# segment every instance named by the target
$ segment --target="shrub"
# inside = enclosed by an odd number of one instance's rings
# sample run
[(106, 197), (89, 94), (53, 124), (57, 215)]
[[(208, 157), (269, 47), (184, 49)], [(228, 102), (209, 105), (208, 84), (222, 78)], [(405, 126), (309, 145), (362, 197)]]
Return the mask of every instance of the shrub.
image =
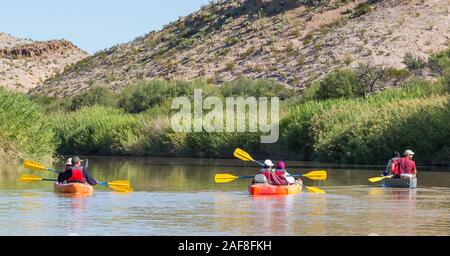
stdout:
[(330, 2), (330, 0), (299, 0), (299, 3), (304, 5), (313, 7), (320, 6), (324, 6), (329, 4)]
[(428, 65), (432, 71), (438, 74), (442, 75), (447, 72), (450, 72), (450, 48), (445, 51), (440, 52), (435, 54), (433, 54), (430, 56), (428, 61)]
[(71, 111), (74, 111), (82, 107), (98, 105), (103, 106), (111, 106), (111, 107), (116, 105), (116, 97), (111, 90), (105, 87), (100, 86), (96, 86), (81, 94), (74, 96), (71, 101), (70, 108)]
[(366, 91), (357, 74), (353, 70), (345, 69), (338, 69), (328, 75), (320, 82), (320, 86), (316, 94), (318, 99), (344, 98), (365, 96)]
[(131, 113), (139, 113), (151, 108), (162, 104), (168, 99), (178, 96), (185, 95), (192, 90), (188, 83), (178, 85), (176, 82), (169, 82), (161, 80), (154, 80), (152, 81), (142, 81), (135, 84), (131, 84), (124, 89), (120, 97), (118, 104), (119, 107)]
[(221, 91), (224, 97), (250, 97), (252, 96), (257, 98), (260, 97), (278, 97), (281, 99), (285, 99), (295, 95), (295, 91), (288, 89), (283, 85), (277, 82), (269, 80), (254, 80), (243, 78), (239, 79), (234, 81), (224, 83), (222, 87), (221, 86)]
[(404, 57), (403, 63), (406, 65), (409, 70), (419, 70), (425, 67), (426, 66), (426, 62), (421, 58), (417, 56), (413, 56), (411, 53), (407, 53)]
[(372, 10), (372, 8), (369, 3), (359, 3), (355, 8), (354, 12), (353, 17), (359, 17), (365, 14), (366, 14)]

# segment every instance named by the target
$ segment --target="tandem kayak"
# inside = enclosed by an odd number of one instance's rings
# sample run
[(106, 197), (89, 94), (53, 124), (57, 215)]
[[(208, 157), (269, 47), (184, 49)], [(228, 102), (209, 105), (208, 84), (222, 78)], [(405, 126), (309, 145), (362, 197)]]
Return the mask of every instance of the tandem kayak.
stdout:
[(415, 176), (414, 178), (406, 179), (396, 178), (384, 179), (383, 181), (383, 185), (384, 187), (403, 188), (408, 188), (413, 189), (417, 187), (417, 179)]
[(281, 186), (265, 184), (254, 184), (249, 187), (249, 193), (252, 195), (280, 195), (297, 194), (301, 192), (302, 190), (302, 186), (297, 184), (291, 185), (287, 185)]
[(55, 183), (54, 187), (54, 191), (57, 193), (73, 194), (82, 195), (92, 195), (94, 190), (92, 186), (88, 184), (78, 183), (71, 183), (63, 184)]

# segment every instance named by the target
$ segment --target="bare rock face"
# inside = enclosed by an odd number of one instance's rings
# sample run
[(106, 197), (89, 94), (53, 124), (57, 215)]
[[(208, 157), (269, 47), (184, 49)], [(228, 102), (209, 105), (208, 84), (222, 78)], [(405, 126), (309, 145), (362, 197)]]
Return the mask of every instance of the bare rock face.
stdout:
[(67, 40), (53, 40), (46, 42), (38, 42), (25, 45), (21, 46), (17, 46), (10, 49), (8, 48), (0, 49), (0, 58), (6, 58), (19, 59), (36, 57), (40, 57), (43, 55), (59, 55), (64, 56), (65, 53), (72, 50), (77, 47)]
[(425, 59), (432, 54), (450, 46), (450, 2), (446, 0), (379, 0), (361, 1), (319, 0), (315, 1), (263, 0), (224, 0), (209, 5), (194, 13), (169, 24), (160, 31), (147, 34), (128, 43), (116, 46), (84, 59), (36, 88), (34, 92), (63, 97), (69, 94), (75, 94), (87, 89), (94, 85), (103, 85), (118, 90), (124, 86), (138, 80), (163, 79), (203, 79), (216, 83), (232, 80), (242, 77), (257, 79), (274, 79), (288, 86), (301, 89), (339, 67), (355, 67), (361, 64), (370, 64), (404, 69), (404, 55), (411, 54)]
[(88, 56), (87, 54), (70, 42), (66, 40), (54, 40), (42, 42), (37, 42), (27, 39), (19, 39), (0, 32), (0, 86), (5, 86), (11, 89), (26, 92), (35, 87), (43, 84), (43, 81), (57, 74), (63, 70), (68, 66)]

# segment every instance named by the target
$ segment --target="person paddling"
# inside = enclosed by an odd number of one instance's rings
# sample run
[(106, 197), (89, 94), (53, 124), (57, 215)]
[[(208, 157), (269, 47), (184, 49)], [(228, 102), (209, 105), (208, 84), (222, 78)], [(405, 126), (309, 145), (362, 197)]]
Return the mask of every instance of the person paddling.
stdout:
[(386, 168), (387, 169), (383, 172), (383, 176), (397, 176), (398, 174), (398, 161), (400, 158), (401, 157), (399, 152), (398, 151), (394, 151), (392, 155), (392, 157), (388, 162)]
[(294, 184), (295, 182), (295, 181), (294, 177), (290, 176), (290, 175), (285, 168), (287, 167), (283, 161), (279, 161), (276, 166), (276, 168), (275, 172), (278, 176), (282, 176), (283, 177), (287, 180), (289, 184)]
[(286, 168), (286, 164), (282, 161), (281, 161), (277, 163), (277, 164), (275, 172), (278, 176), (283, 176), (288, 181), (289, 185), (295, 184), (302, 185), (303, 183), (299, 176), (297, 179), (296, 179), (287, 172)]
[(396, 175), (396, 178), (412, 178), (416, 176), (417, 171), (415, 162), (412, 159), (415, 153), (411, 150), (406, 150), (404, 153), (404, 157), (400, 158), (398, 161), (398, 175)]
[(85, 160), (83, 166), (81, 164), (81, 160), (78, 156), (74, 156), (71, 160), (73, 160), (71, 162), (72, 166), (68, 166), (69, 162), (69, 160), (66, 164), (65, 170), (64, 172), (59, 174), (58, 177), (58, 182), (61, 183), (65, 182), (70, 183), (87, 183), (91, 185), (96, 185), (97, 181), (93, 178), (90, 175), (87, 168), (88, 168), (88, 159)]
[(266, 183), (272, 185), (288, 185), (289, 183), (284, 176), (278, 175), (276, 174), (274, 168), (273, 170), (274, 163), (270, 160), (268, 159), (264, 161), (264, 168), (259, 171), (259, 174), (255, 175), (255, 177), (253, 183)]
[(72, 158), (68, 158), (64, 167), (64, 171), (66, 171), (71, 168), (72, 168), (73, 164), (72, 163)]

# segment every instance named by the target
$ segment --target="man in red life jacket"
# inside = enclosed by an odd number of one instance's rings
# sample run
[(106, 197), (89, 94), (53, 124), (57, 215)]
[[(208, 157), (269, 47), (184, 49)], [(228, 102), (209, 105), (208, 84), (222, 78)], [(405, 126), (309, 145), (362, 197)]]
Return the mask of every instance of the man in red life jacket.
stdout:
[(410, 150), (406, 150), (404, 153), (404, 157), (400, 158), (397, 162), (398, 166), (398, 173), (400, 178), (410, 178), (415, 177), (416, 173), (417, 173), (416, 166), (415, 162), (412, 159), (415, 153), (414, 152)]
[(65, 182), (70, 183), (87, 183), (91, 185), (96, 185), (97, 181), (91, 177), (87, 169), (88, 165), (88, 160), (86, 159), (83, 166), (81, 164), (81, 159), (77, 156), (76, 156), (72, 158), (72, 166), (70, 167), (66, 165), (65, 171), (64, 172), (59, 174), (58, 177), (58, 182), (61, 183)]

